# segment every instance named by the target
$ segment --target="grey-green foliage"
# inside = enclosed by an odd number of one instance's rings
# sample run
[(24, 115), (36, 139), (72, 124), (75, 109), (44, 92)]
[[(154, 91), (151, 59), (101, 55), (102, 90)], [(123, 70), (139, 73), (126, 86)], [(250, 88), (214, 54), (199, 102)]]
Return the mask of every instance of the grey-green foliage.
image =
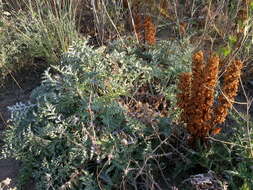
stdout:
[[(119, 100), (124, 97), (132, 97), (136, 89), (144, 84), (148, 84), (160, 93), (165, 93), (166, 97), (174, 96), (175, 91), (175, 79), (177, 72), (187, 70), (191, 55), (190, 51), (186, 51), (177, 42), (160, 42), (155, 48), (140, 52), (137, 44), (127, 41), (113, 44), (108, 48), (103, 47), (96, 49), (88, 46), (86, 41), (75, 42), (67, 53), (63, 54), (60, 64), (45, 71), (42, 84), (32, 92), (30, 103), (25, 104), (19, 103), (9, 108), (12, 113), (12, 123), (6, 133), (5, 146), (2, 152), (5, 157), (12, 156), (22, 161), (24, 166), (21, 173), (21, 180), (23, 184), (30, 177), (34, 178), (38, 189), (83, 189), (87, 190), (120, 188), (123, 183), (124, 188), (138, 187), (137, 177), (141, 175), (151, 175), (157, 168), (148, 155), (156, 155), (160, 149), (156, 148), (158, 139), (149, 138), (156, 134), (168, 136), (170, 123), (168, 118), (156, 126), (146, 125), (137, 119), (129, 116)], [(154, 180), (152, 176), (145, 180)], [(141, 168), (142, 172), (137, 171)]]
[(150, 47), (139, 47), (134, 41), (130, 40), (125, 42), (119, 41), (114, 42), (108, 47), (111, 51), (116, 49), (119, 52), (123, 52), (127, 55), (135, 55), (143, 60), (149, 66), (150, 72), (146, 79), (159, 91), (166, 95), (170, 100), (173, 105), (176, 101), (175, 97), (176, 87), (176, 83), (177, 75), (181, 72), (186, 72), (190, 71), (191, 62), (191, 58), (193, 47), (189, 43), (189, 39), (178, 41), (161, 41), (155, 45)]
[[(231, 118), (233, 121), (233, 125), (230, 126), (231, 129), (232, 127), (233, 133), (230, 137), (232, 144), (230, 152), (232, 152), (232, 161), (235, 160), (233, 164), (231, 164), (232, 166), (225, 170), (225, 173), (227, 173), (231, 182), (231, 189), (237, 189), (240, 184), (242, 190), (246, 190), (251, 189), (253, 188), (253, 167), (252, 169), (253, 161), (253, 123), (251, 118), (249, 114), (241, 114), (243, 113), (238, 114), (238, 112), (231, 111), (230, 114)], [(241, 180), (238, 185), (238, 181), (234, 179), (238, 178)]]

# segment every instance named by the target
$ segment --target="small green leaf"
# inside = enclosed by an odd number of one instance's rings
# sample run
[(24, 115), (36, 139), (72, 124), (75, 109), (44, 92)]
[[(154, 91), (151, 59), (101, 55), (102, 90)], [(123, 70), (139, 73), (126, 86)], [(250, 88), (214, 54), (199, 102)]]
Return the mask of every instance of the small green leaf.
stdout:
[(229, 43), (231, 44), (235, 44), (237, 41), (237, 37), (232, 35), (230, 35), (229, 38)]
[(0, 27), (3, 27), (4, 25), (4, 24), (1, 20), (0, 22)]
[(250, 5), (250, 9), (252, 9), (253, 11), (253, 2), (251, 2)]
[(230, 54), (231, 53), (231, 49), (228, 45), (227, 47), (223, 47), (221, 50), (223, 55), (226, 56)]

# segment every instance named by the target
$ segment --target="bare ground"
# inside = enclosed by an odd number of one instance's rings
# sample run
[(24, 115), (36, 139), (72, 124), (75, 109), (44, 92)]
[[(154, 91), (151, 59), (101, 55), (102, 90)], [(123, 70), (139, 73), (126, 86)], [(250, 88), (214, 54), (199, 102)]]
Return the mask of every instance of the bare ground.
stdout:
[[(4, 81), (5, 86), (0, 88), (0, 149), (4, 142), (2, 140), (3, 132), (7, 126), (8, 120), (10, 117), (10, 113), (8, 110), (8, 106), (14, 105), (17, 102), (24, 102), (28, 100), (30, 95), (31, 91), (40, 84), (40, 80), (43, 69), (36, 70), (32, 69), (23, 70), (18, 73), (14, 76), (15, 81), (11, 76), (7, 77), (6, 81)], [(0, 182), (9, 177), (12, 181), (10, 186), (12, 187), (16, 186), (18, 173), (21, 163), (11, 158), (3, 160), (0, 160)], [(29, 188), (24, 189), (31, 190), (35, 189), (33, 185), (29, 184)]]

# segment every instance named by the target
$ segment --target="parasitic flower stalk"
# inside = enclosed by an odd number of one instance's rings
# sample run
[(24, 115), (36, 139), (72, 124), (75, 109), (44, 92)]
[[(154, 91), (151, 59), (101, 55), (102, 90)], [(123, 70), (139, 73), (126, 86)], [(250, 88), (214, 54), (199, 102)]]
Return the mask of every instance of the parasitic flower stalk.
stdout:
[(203, 75), (202, 73), (205, 65), (204, 64), (204, 58), (203, 53), (204, 52), (200, 51), (196, 53), (195, 53), (192, 58), (192, 93), (191, 97), (192, 99), (198, 95), (199, 87), (202, 83)]
[(214, 115), (215, 117), (213, 121), (213, 125), (219, 124), (224, 122), (226, 117), (228, 113), (228, 110), (231, 109), (233, 102), (238, 90), (240, 74), (241, 74), (241, 71), (243, 64), (241, 61), (237, 60), (237, 61), (232, 62), (228, 67), (224, 74), (224, 80), (222, 89), (222, 93), (218, 98), (218, 106), (216, 107)]
[[(133, 26), (136, 37), (140, 43), (141, 42), (146, 43), (150, 45), (154, 45), (156, 42), (156, 27), (152, 20), (151, 16), (147, 15), (143, 15), (141, 9), (143, 3), (141, 2), (143, 1), (133, 1), (132, 4), (133, 2), (131, 9), (133, 14), (134, 26)], [(127, 8), (128, 0), (123, 0), (123, 6)], [(155, 2), (152, 1), (154, 0), (147, 0), (144, 2), (150, 5)]]
[(190, 101), (191, 85), (191, 80), (192, 74), (189, 72), (184, 72), (180, 74), (179, 79), (178, 88), (180, 91), (181, 92), (177, 94), (177, 98), (178, 102), (177, 103), (178, 107), (179, 107), (183, 110), (180, 116), (181, 120), (185, 122), (186, 123), (188, 123), (189, 119), (189, 113), (188, 115), (189, 109), (188, 111)]
[(202, 105), (199, 101), (201, 98), (203, 94), (202, 95), (203, 83), (203, 70), (205, 65), (204, 64), (204, 58), (203, 53), (204, 52), (200, 51), (196, 53), (195, 53), (192, 58), (192, 70), (191, 89), (189, 107), (187, 108), (188, 118), (189, 116), (192, 118), (188, 120), (187, 126), (187, 130), (194, 136), (198, 136), (198, 129), (200, 129), (203, 124), (203, 121), (201, 117), (198, 116), (203, 115), (202, 112)]
[(150, 16), (146, 16), (144, 23), (145, 35), (145, 42), (146, 42), (150, 45), (154, 45), (156, 42), (156, 36), (155, 38), (156, 32), (156, 28), (152, 21), (152, 18)]
[(218, 71), (220, 60), (218, 56), (211, 56), (203, 71), (203, 82), (202, 95), (200, 98), (200, 104), (201, 116), (203, 123), (200, 129), (199, 128), (198, 136), (202, 137), (207, 136), (212, 128), (211, 122), (212, 114), (213, 110), (212, 107), (214, 103), (215, 88), (217, 84), (218, 75)]
[(143, 27), (141, 15), (140, 16), (139, 14), (135, 16), (134, 23), (135, 23), (134, 25), (137, 37), (139, 41), (142, 41), (143, 39), (142, 35), (143, 31)]
[(228, 111), (231, 107), (238, 90), (239, 78), (241, 73), (242, 65), (243, 65), (241, 61), (235, 61), (230, 64), (227, 68), (224, 75), (224, 79), (222, 88), (223, 94), (219, 95), (218, 99), (218, 103), (216, 107), (214, 107), (215, 88), (217, 84), (220, 60), (219, 57), (214, 55), (210, 57), (206, 64), (205, 62), (202, 50), (193, 55), (192, 60), (192, 73), (184, 73), (180, 74), (179, 79), (178, 88), (180, 91), (177, 95), (177, 103), (178, 107), (182, 109), (182, 111), (180, 119), (187, 124), (187, 130), (191, 135), (192, 139), (203, 139), (210, 134), (218, 134), (221, 130), (221, 128), (217, 128), (216, 125), (224, 122), (227, 115)]
[(152, 18), (150, 16), (146, 16), (143, 23), (142, 16), (138, 14), (134, 17), (134, 25), (136, 33), (138, 40), (142, 42), (143, 41), (149, 44), (150, 45), (152, 45), (156, 43), (156, 36), (155, 38), (156, 32), (156, 28), (152, 21)]
[(212, 56), (206, 64), (203, 63), (204, 60), (202, 52), (197, 52), (193, 57), (193, 66), (192, 70), (193, 74), (192, 83), (192, 90), (190, 102), (190, 110), (189, 114), (191, 118), (188, 123), (188, 131), (195, 137), (203, 137), (207, 136), (211, 128), (210, 122), (211, 118), (212, 111), (212, 107), (214, 100), (214, 93), (217, 81), (218, 74), (219, 58), (216, 56)]

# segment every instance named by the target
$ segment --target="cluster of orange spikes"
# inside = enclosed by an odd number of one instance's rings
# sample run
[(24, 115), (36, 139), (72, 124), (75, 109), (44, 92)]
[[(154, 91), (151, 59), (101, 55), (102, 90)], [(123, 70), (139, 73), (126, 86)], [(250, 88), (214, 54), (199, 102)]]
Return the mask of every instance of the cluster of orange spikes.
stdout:
[(235, 97), (237, 93), (240, 75), (242, 67), (242, 61), (233, 61), (227, 68), (224, 74), (224, 78), (221, 95), (219, 95), (218, 100), (218, 104), (214, 107), (214, 100), (216, 85), (217, 87), (220, 60), (219, 57), (214, 55), (210, 57), (208, 61), (205, 64), (203, 52), (199, 51), (193, 55), (192, 60), (192, 73), (181, 73), (179, 80), (178, 87), (180, 91), (177, 95), (178, 105), (182, 110), (181, 116), (181, 120), (187, 124), (187, 131), (191, 134), (193, 138), (204, 138), (211, 134), (220, 133), (220, 128), (215, 127), (219, 124), (225, 121), (228, 111), (232, 106)]
[(135, 29), (137, 36), (137, 37), (139, 41), (143, 41), (149, 44), (150, 45), (152, 45), (156, 43), (156, 28), (152, 20), (151, 16), (145, 16), (144, 21), (143, 23), (142, 21), (142, 17), (140, 15), (136, 15), (134, 20), (135, 22)]
[[(144, 14), (143, 13), (143, 8), (142, 10), (143, 4), (148, 4), (149, 6), (153, 6), (151, 5), (157, 1), (151, 0), (144, 0), (146, 1), (140, 0), (136, 0), (130, 1), (133, 3), (129, 3), (129, 0), (123, 0), (123, 7), (127, 9), (131, 9), (132, 14), (133, 18), (133, 23), (132, 22), (132, 20), (128, 20), (128, 24), (131, 24), (129, 23), (133, 24), (133, 29), (134, 33), (135, 33), (136, 37), (140, 43), (145, 43), (150, 45), (154, 45), (156, 42), (156, 25), (155, 25), (151, 16)], [(161, 6), (165, 6), (166, 5), (166, 1), (162, 1), (161, 4)]]
[(132, 9), (134, 21), (134, 31), (139, 42), (143, 42), (148, 44), (150, 45), (154, 45), (156, 42), (156, 27), (152, 20), (151, 16), (147, 15), (141, 15), (141, 6), (139, 1), (135, 1), (135, 2), (133, 5)]

